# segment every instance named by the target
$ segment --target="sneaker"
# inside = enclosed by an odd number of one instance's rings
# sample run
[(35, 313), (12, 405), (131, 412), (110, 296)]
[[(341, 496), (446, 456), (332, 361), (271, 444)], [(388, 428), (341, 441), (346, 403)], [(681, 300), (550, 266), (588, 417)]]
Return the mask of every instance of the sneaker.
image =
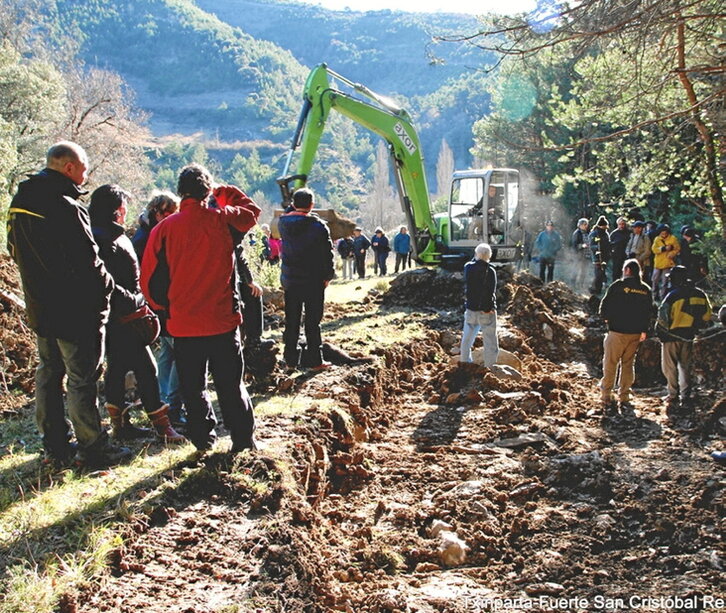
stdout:
[(79, 448), (76, 457), (76, 461), (83, 466), (90, 468), (100, 468), (118, 464), (130, 459), (133, 454), (132, 450), (126, 447), (115, 445), (106, 439), (85, 449)]
[(726, 451), (715, 451), (711, 453), (711, 455), (712, 459), (717, 462), (721, 464), (726, 464)]

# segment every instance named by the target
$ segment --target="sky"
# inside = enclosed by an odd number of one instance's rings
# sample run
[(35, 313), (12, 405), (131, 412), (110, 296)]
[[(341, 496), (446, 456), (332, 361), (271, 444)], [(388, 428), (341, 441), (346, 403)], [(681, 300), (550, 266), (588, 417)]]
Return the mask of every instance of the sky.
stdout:
[(355, 11), (378, 10), (390, 9), (417, 12), (452, 12), (473, 14), (492, 13), (513, 13), (528, 12), (536, 8), (536, 0), (383, 0), (304, 0), (309, 4), (317, 4), (329, 9), (338, 10), (344, 10), (348, 8)]

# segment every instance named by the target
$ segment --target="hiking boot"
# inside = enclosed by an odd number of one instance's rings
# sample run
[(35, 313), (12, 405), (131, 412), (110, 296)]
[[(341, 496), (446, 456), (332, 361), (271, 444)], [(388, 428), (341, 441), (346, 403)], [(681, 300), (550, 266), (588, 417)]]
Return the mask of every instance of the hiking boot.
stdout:
[(187, 439), (176, 431), (171, 424), (168, 414), (170, 406), (165, 404), (154, 412), (147, 413), (154, 427), (157, 437), (166, 443), (175, 444), (181, 444), (185, 443)]
[(665, 408), (666, 412), (674, 412), (679, 409), (679, 405), (678, 398), (669, 396), (665, 400)]
[(130, 423), (129, 414), (129, 406), (122, 409), (115, 405), (107, 403), (105, 406), (108, 412), (110, 418), (112, 431), (111, 436), (115, 439), (125, 441), (143, 438), (151, 437), (151, 429), (138, 427)]
[(613, 397), (606, 398), (601, 398), (600, 404), (603, 414), (607, 414), (617, 412), (617, 403)]
[(171, 423), (175, 430), (182, 433), (184, 432), (188, 424), (185, 407), (182, 405), (177, 408), (173, 408), (170, 406), (168, 413), (169, 419)]
[(251, 436), (248, 440), (241, 444), (239, 443), (233, 443), (231, 449), (231, 453), (234, 454), (239, 453), (246, 450), (255, 451), (258, 449), (255, 438)]
[(69, 442), (67, 445), (60, 449), (45, 449), (41, 463), (55, 470), (66, 468), (72, 465), (75, 459), (78, 447), (77, 443), (73, 442)]
[(131, 449), (111, 443), (104, 433), (101, 439), (89, 447), (84, 449), (80, 447), (76, 455), (76, 460), (79, 464), (88, 468), (100, 468), (118, 464), (130, 459), (133, 454)]
[(621, 401), (619, 404), (619, 409), (622, 415), (630, 417), (635, 417), (635, 413), (634, 406), (630, 401)]

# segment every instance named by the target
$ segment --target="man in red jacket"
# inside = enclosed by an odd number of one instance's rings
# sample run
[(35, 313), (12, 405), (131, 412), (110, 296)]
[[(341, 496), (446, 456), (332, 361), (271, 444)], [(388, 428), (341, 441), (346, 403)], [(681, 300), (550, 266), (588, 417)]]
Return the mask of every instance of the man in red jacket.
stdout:
[[(255, 448), (253, 406), (242, 380), (243, 361), (238, 330), (241, 318), (234, 290), (235, 278), (233, 257), (234, 245), (230, 229), (246, 232), (256, 224), (261, 209), (236, 186), (218, 186), (213, 189), (211, 173), (196, 163), (182, 169), (178, 182), (178, 193), (181, 198), (179, 211), (163, 220), (152, 230), (142, 264), (141, 282), (143, 291), (153, 308), (167, 312), (167, 330), (174, 339), (174, 350), (182, 395), (188, 411), (187, 435), (200, 452), (209, 449), (215, 440), (216, 418), (206, 390), (206, 374), (208, 366), (212, 375), (225, 425), (230, 432), (233, 452)], [(218, 208), (208, 208), (207, 201), (213, 192)]]

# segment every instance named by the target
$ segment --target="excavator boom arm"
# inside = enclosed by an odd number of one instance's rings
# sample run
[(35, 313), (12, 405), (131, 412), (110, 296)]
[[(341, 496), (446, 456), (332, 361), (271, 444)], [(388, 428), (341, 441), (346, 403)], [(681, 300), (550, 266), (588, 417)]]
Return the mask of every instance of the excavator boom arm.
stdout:
[[(437, 262), (440, 255), (437, 251), (437, 228), (432, 216), (420, 142), (408, 113), (393, 102), (361, 85), (349, 81), (321, 64), (312, 70), (305, 85), (303, 106), (282, 177), (278, 179), (284, 201), (289, 201), (291, 194), (291, 182), (296, 189), (305, 185), (312, 167), (329, 114), (333, 109), (382, 137), (388, 144), (402, 205), (412, 235), (417, 258), (421, 261), (429, 263)], [(377, 104), (369, 103), (332, 87), (330, 80), (331, 76), (343, 82)], [(293, 152), (299, 148), (299, 160), (296, 174), (289, 175)]]

